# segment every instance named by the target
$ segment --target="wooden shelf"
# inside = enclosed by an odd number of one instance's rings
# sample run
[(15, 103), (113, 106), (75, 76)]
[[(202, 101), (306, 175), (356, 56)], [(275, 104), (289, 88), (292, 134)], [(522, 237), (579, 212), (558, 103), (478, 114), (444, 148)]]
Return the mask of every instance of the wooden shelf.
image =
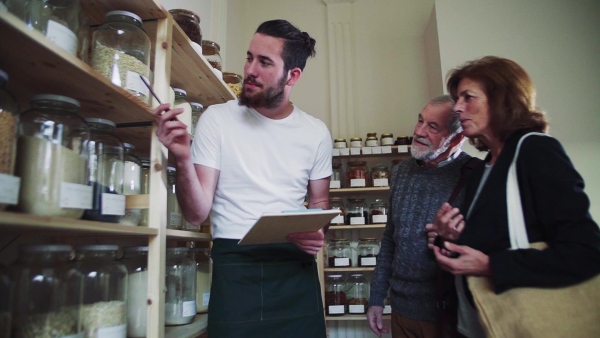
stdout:
[(367, 272), (374, 271), (375, 267), (349, 267), (347, 268), (323, 268), (324, 272), (330, 272), (328, 273), (335, 272)]
[(330, 225), (328, 229), (328, 231), (335, 230), (350, 230), (371, 229), (384, 229), (386, 225), (387, 224), (370, 224), (366, 225)]
[[(366, 314), (345, 314), (347, 315), (339, 316), (325, 316), (325, 320), (328, 321), (353, 321), (362, 320), (367, 321)], [(391, 319), (391, 315), (383, 315), (383, 320), (389, 320)]]
[(350, 188), (330, 189), (329, 191), (331, 195), (341, 195), (364, 194), (372, 194), (385, 193), (389, 192), (390, 188), (389, 186), (387, 187), (376, 187), (354, 188)]
[(174, 326), (166, 326), (165, 331), (165, 338), (193, 338), (197, 337), (201, 334), (206, 332), (207, 324), (208, 314), (196, 314), (196, 315), (192, 323), (186, 325)]
[(188, 241), (209, 241), (213, 239), (210, 234), (198, 232), (194, 232), (185, 230), (167, 229), (166, 230), (167, 239), (171, 240), (174, 239), (178, 239)]

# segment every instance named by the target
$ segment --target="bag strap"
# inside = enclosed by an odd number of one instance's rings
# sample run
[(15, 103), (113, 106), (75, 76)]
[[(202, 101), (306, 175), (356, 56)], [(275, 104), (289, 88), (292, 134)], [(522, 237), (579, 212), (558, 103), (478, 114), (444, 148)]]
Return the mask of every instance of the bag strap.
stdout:
[(466, 182), (467, 178), (471, 175), (470, 174), (484, 161), (476, 157), (471, 157), (463, 166), (461, 169), (461, 175), (450, 196), (447, 203), (451, 204), (458, 195), (460, 191)]
[(508, 171), (506, 188), (507, 204), (508, 227), (511, 246), (512, 249), (525, 249), (529, 248), (529, 242), (526, 230), (522, 207), (520, 192), (518, 182), (516, 164), (521, 146), (523, 142), (527, 137), (532, 135), (547, 136), (546, 134), (536, 132), (532, 132), (522, 136), (517, 145), (514, 156)]

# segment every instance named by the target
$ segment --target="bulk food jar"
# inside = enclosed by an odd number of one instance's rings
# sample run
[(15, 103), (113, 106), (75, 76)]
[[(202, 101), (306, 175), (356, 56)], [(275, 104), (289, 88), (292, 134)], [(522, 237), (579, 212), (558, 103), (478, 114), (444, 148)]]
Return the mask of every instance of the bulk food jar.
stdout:
[(173, 88), (175, 95), (175, 99), (173, 108), (179, 108), (183, 109), (183, 113), (177, 116), (177, 119), (182, 122), (187, 126), (187, 130), (190, 135), (193, 135), (194, 131), (192, 128), (192, 108), (190, 104), (187, 99), (187, 93), (185, 90), (178, 88)]
[(215, 42), (207, 40), (202, 40), (202, 53), (211, 66), (219, 71), (222, 71), (222, 59), (220, 53), (220, 45)]
[(374, 165), (371, 171), (370, 176), (371, 181), (373, 187), (389, 187), (389, 180), (390, 174), (387, 166), (381, 163)]
[(90, 131), (90, 139), (87, 144), (87, 148), (89, 156), (88, 161), (88, 167), (89, 175), (87, 184), (93, 188), (93, 207), (85, 211), (83, 218), (96, 221), (118, 223), (121, 217), (125, 212), (125, 197), (123, 194), (123, 164), (124, 152), (123, 143), (114, 133), (116, 126), (114, 122), (105, 119), (97, 118), (86, 118)]
[(330, 274), (332, 275), (327, 275), (325, 283), (325, 298), (326, 314), (330, 316), (343, 316), (346, 312), (346, 286), (344, 282), (341, 274)]
[(335, 238), (330, 240), (327, 249), (327, 262), (329, 268), (346, 267), (352, 267), (352, 249), (349, 243), (349, 240), (345, 238)]
[(375, 238), (360, 238), (357, 248), (358, 254), (358, 266), (362, 267), (371, 266), (376, 266), (378, 254), (379, 254), (380, 246), (378, 240)]
[(190, 257), (188, 248), (179, 247), (177, 248), (166, 248), (166, 276), (165, 285), (166, 289), (165, 302), (165, 325), (179, 325), (191, 323), (196, 313), (196, 268), (195, 261)]
[(92, 207), (92, 189), (87, 186), (87, 162), (88, 154), (86, 146), (89, 138), (89, 129), (86, 123), (78, 114), (80, 106), (78, 101), (64, 96), (44, 94), (32, 97), (31, 108), (21, 114), (18, 129), (17, 151), (15, 175), (21, 178), (18, 209), (26, 213), (43, 216), (55, 216), (73, 218), (80, 218), (85, 210)]
[(375, 199), (374, 203), (371, 204), (370, 209), (370, 224), (383, 224), (387, 223), (388, 213), (388, 206), (386, 202), (382, 199)]
[(202, 33), (200, 23), (200, 16), (194, 12), (189, 10), (183, 9), (172, 9), (168, 11), (173, 17), (173, 18), (191, 41), (196, 43), (200, 45), (202, 41)]
[(79, 0), (8, 0), (4, 2), (9, 10), (27, 24), (27, 26), (37, 30), (43, 34), (52, 42), (73, 55), (77, 55), (78, 45), (78, 37), (80, 25), (80, 15), (81, 9)]
[(355, 188), (370, 187), (370, 181), (366, 161), (352, 161), (347, 163), (347, 167), (348, 166), (346, 174), (347, 180), (347, 186), (351, 188)]
[(18, 260), (10, 266), (15, 283), (12, 317), (13, 338), (65, 337), (81, 337), (82, 330), (80, 321), (82, 276), (69, 261), (72, 249), (70, 245), (21, 245), (19, 249)]
[(333, 164), (332, 162), (332, 175), (330, 179), (330, 189), (339, 189), (343, 187), (343, 186), (342, 182), (346, 180), (342, 172), (342, 164), (338, 162), (334, 162)]
[(167, 229), (183, 229), (183, 217), (177, 200), (176, 191), (176, 169), (173, 167), (167, 167)]
[(98, 71), (115, 85), (124, 88), (139, 98), (144, 102), (150, 104), (149, 91), (139, 76), (144, 76), (149, 83), (151, 83), (150, 72), (150, 59), (151, 43), (149, 38), (142, 28), (142, 19), (137, 15), (127, 11), (110, 11), (105, 15), (104, 22), (93, 34), (91, 46), (91, 66)]
[(13, 281), (9, 274), (8, 270), (2, 265), (0, 265), (0, 337), (6, 338), (10, 337), (11, 327), (11, 315), (12, 301), (14, 297), (13, 288)]
[(228, 86), (237, 98), (241, 94), (242, 90), (243, 82), (243, 78), (241, 75), (231, 72), (223, 72), (223, 79), (224, 81)]
[(127, 269), (128, 274), (127, 297), (127, 337), (146, 337), (147, 327), (147, 311), (148, 289), (148, 274), (147, 270), (148, 246), (138, 246), (136, 247), (127, 247), (123, 248), (123, 257), (121, 261)]
[(114, 245), (84, 245), (76, 248), (77, 269), (83, 274), (82, 310), (81, 315), (85, 338), (126, 338), (127, 315), (126, 310), (128, 278), (127, 269), (123, 263), (117, 261), (118, 246)]
[(330, 223), (332, 225), (344, 225), (345, 223), (345, 209), (343, 201), (343, 198), (339, 197), (331, 197), (330, 200), (330, 208), (335, 210), (339, 210), (340, 214), (333, 218)]
[(192, 119), (192, 130), (191, 128), (192, 133), (190, 134), (194, 135), (199, 118), (203, 111), (203, 105), (199, 103), (195, 102), (190, 102), (191, 107)]
[(346, 219), (346, 224), (351, 225), (362, 225), (367, 224), (368, 220), (368, 209), (363, 198), (351, 198), (347, 200)]
[[(147, 158), (143, 158), (141, 160), (142, 170), (141, 168), (142, 182), (142, 194), (150, 194), (150, 167), (151, 161)], [(146, 207), (146, 209), (142, 209), (141, 215), (140, 226), (148, 226), (148, 219), (149, 211)]]
[(207, 248), (190, 248), (190, 256), (194, 259), (196, 268), (196, 313), (202, 313), (207, 312), (210, 298), (211, 276), (209, 249)]
[(0, 194), (0, 211), (4, 210), (8, 204), (16, 204), (18, 195), (19, 179), (13, 176), (14, 172), (15, 157), (17, 134), (17, 126), (18, 118), (16, 101), (13, 95), (5, 89), (9, 78), (7, 73), (0, 69), (0, 186), (4, 187), (4, 194)]
[(346, 282), (347, 309), (349, 314), (362, 314), (366, 313), (368, 303), (368, 299), (370, 291), (369, 288), (369, 284), (364, 277), (362, 273), (355, 273), (350, 275), (350, 276)]
[[(134, 155), (135, 146), (129, 143), (123, 143), (124, 151), (123, 189), (123, 195), (138, 195), (142, 193), (142, 185), (141, 161), (138, 157)], [(120, 224), (136, 226), (139, 225), (142, 217), (142, 209), (126, 209), (124, 214), (119, 221)]]

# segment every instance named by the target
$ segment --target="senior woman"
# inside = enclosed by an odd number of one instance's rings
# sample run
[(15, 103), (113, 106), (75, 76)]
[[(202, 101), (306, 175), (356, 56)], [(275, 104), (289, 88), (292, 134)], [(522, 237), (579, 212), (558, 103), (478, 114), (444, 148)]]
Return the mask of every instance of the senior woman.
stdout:
[[(517, 173), (527, 234), (531, 242), (545, 241), (550, 247), (543, 251), (532, 249), (506, 250), (511, 247), (508, 230), (506, 192), (507, 173), (519, 140), (528, 132), (546, 132), (548, 126), (544, 114), (536, 109), (534, 86), (526, 71), (515, 62), (499, 57), (488, 56), (467, 63), (450, 72), (446, 88), (456, 102), (455, 111), (459, 115), (464, 134), (477, 149), (488, 152), (484, 166), (473, 172), (465, 191), (465, 200), (460, 210), (445, 204), (439, 210), (434, 223), (427, 225), (430, 246), (434, 251), (439, 267), (456, 275), (456, 286), (459, 299), (458, 328), (460, 333), (471, 338), (485, 336), (463, 276), (490, 276), (497, 294), (516, 287), (558, 287), (576, 284), (600, 273), (600, 230), (589, 214), (590, 201), (584, 191), (584, 183), (560, 143), (554, 138), (542, 135), (528, 137), (522, 144), (517, 162)], [(434, 239), (438, 234), (447, 240), (441, 249), (433, 245)]]

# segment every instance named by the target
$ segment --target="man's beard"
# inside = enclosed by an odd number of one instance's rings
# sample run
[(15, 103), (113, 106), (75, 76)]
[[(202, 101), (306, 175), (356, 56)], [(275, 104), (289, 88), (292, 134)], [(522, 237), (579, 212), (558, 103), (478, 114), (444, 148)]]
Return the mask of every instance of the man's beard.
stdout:
[[(255, 109), (259, 108), (263, 108), (272, 109), (278, 107), (282, 102), (284, 98), (284, 90), (287, 80), (285, 73), (277, 84), (273, 87), (269, 87), (265, 90), (256, 94), (252, 96), (247, 95), (246, 91), (246, 87), (244, 86), (239, 98), (238, 103), (239, 105), (243, 105)], [(244, 83), (249, 82), (254, 83), (250, 78), (244, 79)]]
[[(426, 162), (429, 162), (434, 160), (448, 149), (453, 138), (452, 136), (447, 137), (442, 143), (439, 148), (433, 149), (429, 141), (425, 138), (420, 138), (419, 141), (429, 146), (427, 149), (423, 150), (419, 147), (415, 146), (411, 146), (411, 154), (413, 158)], [(417, 137), (413, 137), (413, 143), (417, 141)]]

